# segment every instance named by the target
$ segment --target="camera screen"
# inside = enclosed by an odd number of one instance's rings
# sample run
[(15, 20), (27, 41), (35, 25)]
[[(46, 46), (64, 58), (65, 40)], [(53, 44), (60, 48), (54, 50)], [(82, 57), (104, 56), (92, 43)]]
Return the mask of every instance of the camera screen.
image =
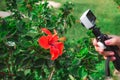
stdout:
[(91, 24), (95, 24), (96, 17), (94, 15), (91, 11), (92, 10), (90, 10), (87, 15), (88, 19), (93, 23)]

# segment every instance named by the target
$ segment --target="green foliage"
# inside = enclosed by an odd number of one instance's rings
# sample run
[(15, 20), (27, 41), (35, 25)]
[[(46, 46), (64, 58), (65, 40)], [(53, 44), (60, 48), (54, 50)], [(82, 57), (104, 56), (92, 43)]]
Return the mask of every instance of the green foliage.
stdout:
[(91, 79), (91, 75), (96, 72), (95, 65), (100, 62), (101, 58), (95, 53), (93, 46), (91, 46), (91, 41), (89, 37), (81, 39), (77, 41), (73, 40), (67, 40), (65, 43), (65, 47), (63, 55), (56, 60), (55, 61), (51, 61), (49, 51), (45, 50), (38, 45), (38, 41), (39, 37), (43, 35), (40, 29), (44, 27), (50, 29), (52, 32), (52, 29), (56, 29), (61, 37), (62, 36), (64, 35), (68, 29), (70, 27), (75, 23), (75, 19), (73, 15), (72, 14), (73, 8), (73, 4), (69, 2), (65, 4), (58, 10), (48, 7), (48, 3), (47, 1), (43, 3), (40, 1), (40, 4), (36, 4), (39, 0), (6, 0), (7, 9), (11, 11), (12, 15), (8, 17), (0, 19), (0, 71), (0, 79), (11, 80), (81, 80), (85, 78)]
[[(79, 53), (77, 53), (76, 57), (81, 60), (81, 66), (78, 71), (79, 71), (79, 75), (85, 78), (87, 78), (91, 80), (92, 80), (92, 74), (96, 73), (98, 71), (95, 66), (99, 63), (101, 63), (100, 59), (101, 61), (102, 59), (94, 49), (93, 46), (89, 46), (92, 45), (91, 40), (89, 37), (85, 37), (87, 38), (84, 38), (78, 41), (79, 45), (80, 43), (81, 49)], [(98, 77), (103, 78), (101, 76)]]
[(120, 0), (114, 0), (115, 1), (120, 7)]

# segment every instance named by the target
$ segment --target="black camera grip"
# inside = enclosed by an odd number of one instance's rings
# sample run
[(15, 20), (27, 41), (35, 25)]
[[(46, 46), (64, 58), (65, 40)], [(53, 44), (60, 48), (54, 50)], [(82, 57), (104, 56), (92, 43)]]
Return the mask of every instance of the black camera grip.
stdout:
[[(104, 50), (107, 51), (113, 51), (115, 54), (114, 55), (116, 59), (116, 60), (113, 61), (114, 66), (119, 72), (120, 70), (120, 57), (118, 51), (120, 50), (118, 46), (111, 46), (105, 45), (104, 41), (110, 39), (112, 37), (109, 37), (105, 34), (100, 35), (98, 38), (97, 36), (97, 40), (103, 43), (106, 47)], [(110, 57), (110, 56), (109, 55), (109, 57)]]
[(116, 58), (117, 59), (113, 61), (113, 63), (115, 67), (119, 72), (120, 70), (120, 56), (118, 54), (118, 50), (115, 51), (114, 49), (114, 51), (115, 55), (114, 55)]
[[(118, 54), (119, 48), (116, 46), (111, 46), (105, 45), (104, 41), (110, 39), (107, 35), (102, 35), (98, 38), (97, 39), (97, 40), (103, 43), (106, 48), (103, 50), (108, 51), (113, 51), (115, 54), (114, 55), (116, 59), (116, 60), (113, 61), (114, 66), (119, 72), (120, 70), (120, 59), (119, 52)], [(108, 56), (106, 60), (105, 69), (106, 76), (110, 76), (110, 67), (109, 69), (110, 56)]]
[(113, 51), (115, 54), (114, 55), (116, 59), (116, 60), (113, 61), (114, 66), (119, 72), (120, 70), (120, 57), (118, 52), (119, 48), (116, 46), (106, 46), (105, 52), (106, 51)]
[[(103, 37), (99, 38), (99, 42), (100, 40), (106, 47), (105, 51), (113, 51), (115, 54), (114, 55), (116, 59), (116, 60), (113, 61), (114, 66), (119, 72), (120, 70), (120, 57), (118, 52), (120, 49), (116, 46), (111, 46), (105, 45), (104, 41), (110, 39), (107, 35), (103, 35), (101, 36)], [(110, 57), (110, 56), (109, 55), (109, 57)]]

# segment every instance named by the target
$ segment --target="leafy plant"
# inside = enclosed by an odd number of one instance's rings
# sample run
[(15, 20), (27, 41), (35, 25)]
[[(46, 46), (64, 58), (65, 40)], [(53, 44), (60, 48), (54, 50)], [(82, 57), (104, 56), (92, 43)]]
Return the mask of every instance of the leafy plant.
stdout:
[(64, 41), (64, 48), (62, 56), (60, 56), (54, 61), (50, 60), (50, 55), (48, 50), (44, 50), (41, 46), (40, 48), (38, 41), (39, 37), (44, 36), (44, 35), (41, 30), (41, 28), (46, 28), (50, 30), (50, 32), (52, 32), (54, 28), (58, 33), (58, 35), (63, 36), (70, 27), (75, 23), (75, 19), (73, 15), (72, 16), (73, 8), (73, 4), (69, 2), (66, 2), (61, 8), (57, 10), (53, 8), (48, 7), (48, 3), (46, 0), (43, 4), (41, 0), (39, 4), (35, 4), (40, 0), (6, 0), (7, 9), (11, 11), (12, 15), (8, 17), (0, 19), (0, 71), (0, 79), (9, 80), (61, 80), (82, 80), (84, 76), (84, 79), (91, 79), (91, 74), (97, 72), (95, 68), (96, 64), (99, 63), (101, 58), (95, 53), (93, 46), (91, 46), (91, 41), (89, 37), (81, 39), (77, 41), (73, 40), (65, 40), (64, 38), (60, 38)]
[[(64, 32), (65, 34), (65, 28), (66, 30), (67, 26), (71, 26), (73, 25), (68, 25), (68, 23), (71, 23), (72, 18), (75, 18), (68, 15), (72, 15), (71, 14), (72, 4), (67, 3), (68, 6), (71, 6), (70, 10), (67, 6), (64, 10), (64, 5), (61, 9), (60, 8), (58, 14), (54, 8), (50, 8), (48, 7), (48, 3), (46, 0), (43, 4), (40, 0), (40, 5), (36, 4), (39, 0), (15, 0), (6, 0), (7, 9), (11, 11), (12, 13), (12, 15), (6, 18), (0, 19), (0, 31), (3, 33), (0, 33), (0, 58), (0, 78), (3, 79), (25, 80), (36, 80), (47, 79), (51, 80), (52, 76), (53, 73), (56, 68), (53, 66), (55, 66), (55, 62), (50, 60), (50, 55), (48, 54), (49, 52), (41, 48), (38, 44), (38, 38), (44, 34), (41, 32), (41, 28), (45, 27), (46, 28), (51, 29), (49, 30), (55, 29), (60, 32), (59, 34), (63, 35)], [(67, 11), (66, 10), (70, 12), (67, 14), (63, 14)]]

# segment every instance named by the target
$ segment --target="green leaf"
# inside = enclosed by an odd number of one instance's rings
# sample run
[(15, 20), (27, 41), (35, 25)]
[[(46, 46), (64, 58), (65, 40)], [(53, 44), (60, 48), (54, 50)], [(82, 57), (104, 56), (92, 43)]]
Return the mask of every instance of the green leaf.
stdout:
[(72, 64), (77, 66), (78, 65), (81, 63), (81, 59), (77, 58), (75, 58), (72, 62)]
[(22, 21), (17, 21), (16, 26), (18, 31), (23, 32), (25, 29), (25, 23)]
[(81, 51), (75, 56), (78, 57), (81, 59), (82, 59), (88, 55), (89, 55), (88, 50), (88, 48), (86, 47), (83, 48), (79, 50)]
[(88, 75), (88, 74), (85, 69), (84, 66), (81, 66), (80, 68), (79, 66), (78, 73), (81, 79), (82, 78), (83, 78)]

